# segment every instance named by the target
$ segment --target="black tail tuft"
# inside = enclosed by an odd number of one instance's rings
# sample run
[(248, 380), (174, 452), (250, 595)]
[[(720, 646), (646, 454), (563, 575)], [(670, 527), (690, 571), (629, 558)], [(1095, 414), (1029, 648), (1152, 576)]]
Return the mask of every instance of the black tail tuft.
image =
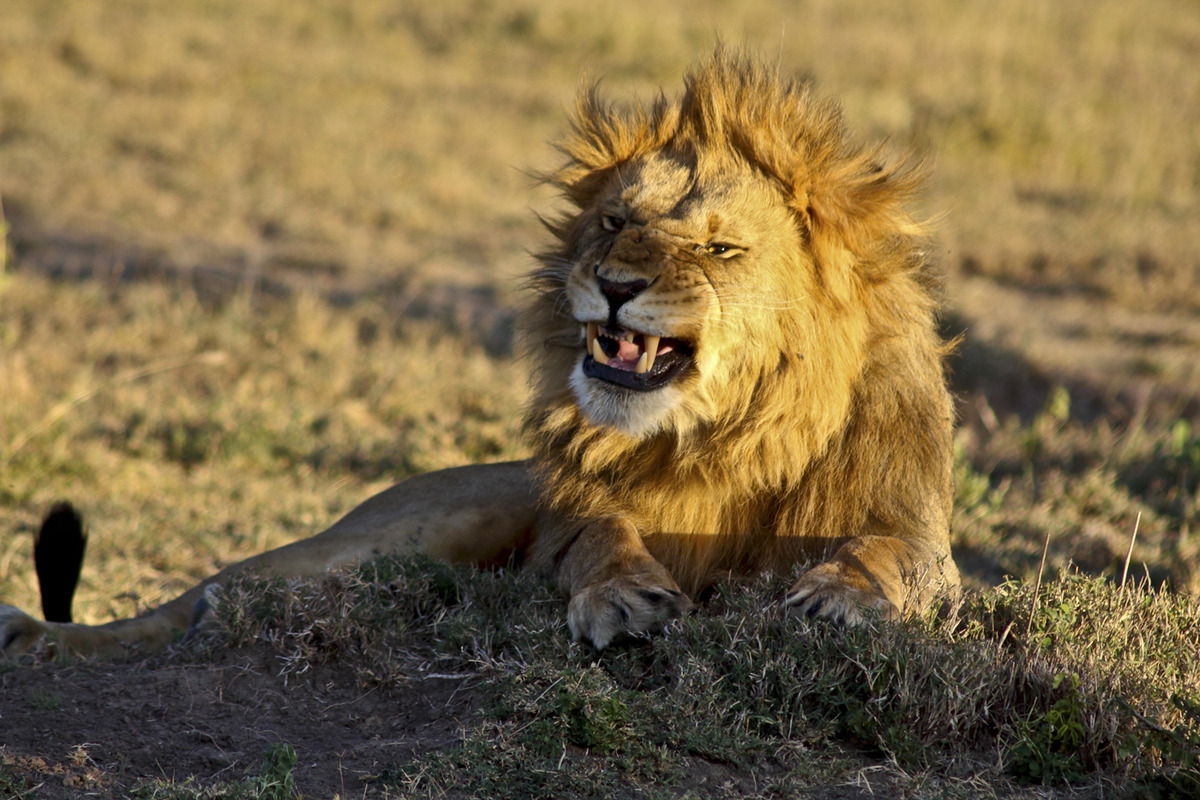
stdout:
[(86, 547), (86, 536), (81, 518), (69, 503), (61, 502), (54, 506), (44, 520), (35, 540), (34, 553), (35, 568), (41, 592), (44, 617), (49, 622), (71, 622), (71, 608), (73, 596), (77, 585)]

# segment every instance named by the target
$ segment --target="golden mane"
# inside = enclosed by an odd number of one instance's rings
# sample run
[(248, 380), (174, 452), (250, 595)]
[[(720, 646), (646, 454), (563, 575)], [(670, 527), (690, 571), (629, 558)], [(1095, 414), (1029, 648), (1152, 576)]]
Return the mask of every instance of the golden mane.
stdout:
[[(816, 96), (810, 86), (781, 78), (777, 71), (722, 49), (687, 77), (684, 94), (673, 100), (661, 95), (650, 105), (618, 108), (604, 101), (595, 87), (580, 94), (569, 137), (559, 146), (567, 161), (547, 178), (579, 212), (549, 224), (557, 245), (539, 257), (543, 266), (530, 277), (535, 293), (524, 314), (536, 387), (524, 426), (535, 448), (535, 469), (544, 502), (566, 521), (624, 516), (642, 532), (651, 551), (689, 593), (728, 569), (769, 567), (793, 562), (796, 548), (825, 553), (874, 521), (919, 529), (948, 511), (951, 496), (948, 460), (951, 412), (942, 374), (943, 347), (935, 332), (936, 285), (921, 248), (925, 232), (902, 208), (921, 185), (923, 171), (909, 162), (887, 163), (880, 148), (863, 149), (849, 139), (837, 104)], [(668, 153), (690, 162), (745, 164), (776, 187), (796, 226), (795, 248), (775, 254), (768, 270), (812, 270), (817, 291), (792, 313), (782, 312), (744, 354), (744, 362), (717, 395), (693, 399), (700, 423), (638, 439), (585, 419), (565, 380), (577, 358), (578, 324), (565, 313), (566, 270), (585, 214), (614, 173), (653, 153)], [(548, 564), (570, 541), (573, 531), (540, 531), (535, 559)], [(772, 534), (784, 528), (803, 533), (784, 543)]]

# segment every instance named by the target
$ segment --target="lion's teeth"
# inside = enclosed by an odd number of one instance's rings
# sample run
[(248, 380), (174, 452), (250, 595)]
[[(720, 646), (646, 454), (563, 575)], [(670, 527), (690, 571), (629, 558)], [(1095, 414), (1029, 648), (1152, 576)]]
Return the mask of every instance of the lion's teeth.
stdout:
[(597, 338), (593, 338), (591, 341), (592, 354), (594, 359), (601, 364), (607, 364), (608, 359), (601, 346)]
[(607, 359), (598, 341), (599, 331), (599, 327), (598, 323), (590, 322), (586, 326), (586, 345), (589, 353), (596, 360), (601, 363), (607, 363)]
[[(623, 331), (619, 333), (612, 331), (603, 333), (606, 337), (618, 342), (634, 343), (637, 336), (642, 336), (643, 340), (642, 352), (634, 368), (635, 374), (645, 374), (653, 368), (657, 357), (661, 336)], [(585, 325), (586, 346), (588, 352), (598, 363), (605, 364), (609, 363), (609, 358), (600, 343), (601, 330), (599, 323), (590, 322)]]
[(647, 362), (644, 370), (640, 368), (641, 364), (641, 360), (639, 360), (639, 372), (643, 372), (647, 371), (653, 367), (657, 354), (659, 343), (661, 337), (647, 334), (643, 336), (644, 340), (644, 352), (642, 358)]

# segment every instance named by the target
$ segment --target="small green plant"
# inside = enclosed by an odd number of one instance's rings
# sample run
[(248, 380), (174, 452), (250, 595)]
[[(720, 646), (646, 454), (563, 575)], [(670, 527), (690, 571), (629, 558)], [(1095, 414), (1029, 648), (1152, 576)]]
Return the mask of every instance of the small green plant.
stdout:
[(542, 718), (548, 737), (559, 736), (557, 751), (567, 744), (601, 753), (611, 753), (628, 744), (632, 733), (633, 713), (627, 701), (605, 676), (596, 674), (593, 669), (580, 673), (578, 681), (561, 682), (545, 710), (552, 712)]
[(276, 743), (269, 748), (259, 774), (232, 781), (204, 786), (191, 779), (179, 783), (162, 780), (144, 783), (134, 789), (130, 796), (139, 800), (291, 800), (295, 795), (293, 770), (298, 760), (294, 748), (287, 743)]
[(62, 705), (62, 697), (58, 692), (50, 691), (35, 690), (28, 696), (27, 703), (32, 707), (41, 710), (51, 711), (60, 709)]
[(1138, 744), (1158, 751), (1162, 756), (1156, 768), (1142, 781), (1151, 798), (1200, 797), (1200, 701), (1173, 694), (1169, 702), (1182, 714), (1179, 723), (1170, 728), (1159, 726), (1142, 717), (1138, 719), (1147, 731), (1145, 741)]
[(1054, 676), (1053, 689), (1062, 694), (1049, 708), (1041, 712), (1032, 712), (1027, 719), (1018, 725), (1015, 739), (1009, 746), (1010, 769), (1017, 778), (1024, 782), (1052, 784), (1082, 780), (1086, 768), (1080, 759), (1079, 752), (1085, 738), (1084, 717), (1084, 700), (1081, 695), (1079, 676), (1073, 673), (1060, 673)]
[(263, 800), (290, 800), (294, 792), (294, 779), (292, 772), (298, 760), (295, 750), (291, 745), (284, 743), (276, 743), (269, 749), (260, 780), (261, 791), (258, 796)]
[(1200, 484), (1200, 431), (1195, 430), (1187, 419), (1178, 419), (1171, 425), (1166, 442), (1159, 446), (1156, 455), (1165, 461), (1168, 468), (1177, 478), (1177, 487), (1182, 494), (1194, 494)]
[(9, 798), (13, 800), (23, 800), (23, 798), (37, 798), (40, 784), (33, 784), (11, 770), (6, 764), (0, 763), (0, 797)]
[(1071, 400), (1069, 391), (1065, 387), (1055, 386), (1050, 392), (1043, 407), (1024, 434), (1023, 443), (1026, 459), (1031, 462), (1035, 461), (1045, 452), (1046, 444), (1070, 419)]
[(954, 473), (954, 482), (956, 490), (955, 504), (956, 508), (967, 510), (973, 510), (987, 503), (991, 490), (991, 483), (988, 475), (975, 471), (972, 467), (961, 444), (956, 441), (955, 448)]

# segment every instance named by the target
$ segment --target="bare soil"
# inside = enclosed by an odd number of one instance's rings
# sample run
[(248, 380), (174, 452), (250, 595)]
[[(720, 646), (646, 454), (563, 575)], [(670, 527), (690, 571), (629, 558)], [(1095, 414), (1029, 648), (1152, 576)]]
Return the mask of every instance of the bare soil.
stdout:
[(462, 725), (469, 724), (478, 703), (480, 679), (472, 675), (416, 678), (403, 690), (363, 689), (332, 667), (314, 668), (301, 677), (280, 677), (278, 665), (268, 650), (234, 651), (219, 648), (200, 657), (169, 655), (120, 664), (77, 663), (28, 665), (0, 675), (3, 752), (13, 771), (39, 787), (32, 796), (50, 799), (84, 796), (123, 797), (141, 780), (158, 779), (180, 782), (194, 776), (205, 783), (257, 774), (271, 744), (292, 744), (300, 760), (294, 771), (297, 789), (304, 797), (363, 796), (367, 780), (392, 764), (405, 763), (418, 754), (456, 742)]

